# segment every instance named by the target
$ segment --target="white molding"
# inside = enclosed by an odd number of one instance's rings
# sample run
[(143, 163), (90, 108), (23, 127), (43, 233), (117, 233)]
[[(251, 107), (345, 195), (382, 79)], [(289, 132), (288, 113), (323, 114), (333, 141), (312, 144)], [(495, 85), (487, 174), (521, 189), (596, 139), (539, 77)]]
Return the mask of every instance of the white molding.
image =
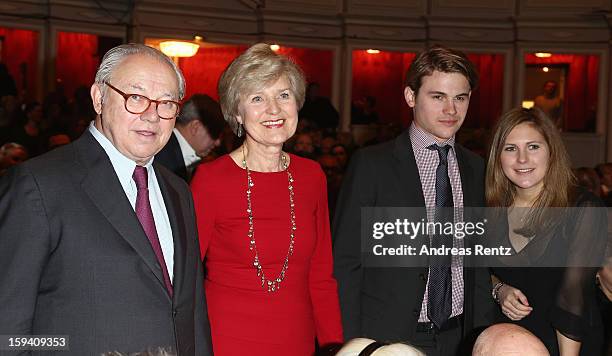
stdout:
[(188, 32), (193, 34), (200, 33), (206, 37), (208, 32), (235, 34), (247, 35), (256, 33), (258, 29), (255, 17), (228, 18), (196, 16), (187, 16), (175, 13), (168, 13), (164, 14), (152, 12), (139, 12), (137, 16), (137, 26), (144, 28), (159, 28), (160, 31), (165, 31), (171, 33), (177, 33)]
[(295, 13), (284, 12), (278, 11), (273, 11), (265, 9), (261, 11), (261, 17), (264, 22), (269, 21), (291, 22), (295, 23), (308, 24), (315, 24), (340, 26), (342, 25), (342, 21), (336, 14), (323, 16), (314, 14), (304, 13), (299, 14)]
[(265, 10), (278, 11), (287, 11), (287, 9), (291, 9), (293, 13), (310, 14), (320, 14), (335, 15), (342, 12), (342, 8), (343, 0), (312, 0), (308, 1), (298, 0), (266, 0), (265, 5)]
[(380, 0), (376, 1), (368, 0), (346, 0), (346, 15), (382, 16), (396, 18), (418, 18), (427, 15), (427, 1), (423, 0)]
[(50, 26), (50, 31), (53, 32), (53, 36), (56, 36), (57, 31), (87, 33), (102, 36), (121, 38), (124, 42), (126, 39), (126, 28), (124, 25), (108, 24), (94, 24), (75, 22), (63, 20), (52, 20)]
[(611, 11), (611, 5), (609, 0), (520, 0), (518, 8), (519, 15), (533, 15), (543, 17), (562, 15), (568, 14), (573, 15), (579, 14), (584, 15), (592, 14), (596, 11)]
[(426, 28), (408, 27), (399, 27), (375, 25), (367, 25), (347, 24), (345, 32), (347, 38), (352, 40), (357, 39), (383, 41), (394, 41), (398, 42), (411, 41), (424, 41), (426, 37)]
[(194, 18), (207, 17), (223, 19), (246, 20), (252, 20), (256, 18), (255, 11), (252, 9), (246, 7), (238, 9), (220, 8), (203, 7), (199, 5), (193, 5), (175, 6), (169, 7), (167, 2), (154, 3), (150, 2), (143, 3), (139, 3), (134, 10), (139, 13), (156, 13), (162, 15), (176, 15), (192, 17)]
[(342, 29), (338, 26), (315, 24), (308, 24), (292, 22), (272, 21), (266, 21), (263, 26), (263, 32), (268, 36), (273, 36), (277, 35), (282, 36), (310, 37), (322, 39), (341, 39), (342, 35)]
[(499, 0), (495, 1), (485, 0), (432, 0), (431, 15), (436, 16), (448, 16), (466, 18), (471, 18), (478, 17), (482, 18), (501, 17), (509, 17), (515, 15), (516, 0)]
[(45, 4), (41, 3), (37, 3), (22, 1), (7, 1), (0, 3), (0, 13), (5, 16), (9, 16), (13, 15), (19, 17), (33, 18), (37, 18), (43, 17), (47, 15), (47, 8)]
[(510, 28), (506, 29), (476, 28), (444, 27), (431, 26), (429, 33), (430, 41), (437, 41), (441, 40), (446, 41), (475, 41), (482, 42), (505, 43), (512, 43), (514, 39), (514, 30)]
[(517, 27), (517, 40), (520, 41), (547, 42), (562, 42), (560, 43), (575, 42), (585, 43), (592, 42), (607, 42), (610, 37), (610, 30), (607, 28), (595, 29), (573, 28), (569, 27), (563, 28), (525, 28)]

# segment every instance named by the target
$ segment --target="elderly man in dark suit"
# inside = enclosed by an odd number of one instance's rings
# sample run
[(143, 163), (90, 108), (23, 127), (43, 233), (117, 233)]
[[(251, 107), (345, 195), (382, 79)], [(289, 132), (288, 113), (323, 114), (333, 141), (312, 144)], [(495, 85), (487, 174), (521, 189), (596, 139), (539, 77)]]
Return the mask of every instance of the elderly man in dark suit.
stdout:
[(179, 355), (211, 355), (210, 334), (203, 290), (203, 273), (199, 255), (193, 204), (187, 184), (163, 167), (152, 163), (152, 158), (166, 143), (171, 134), (185, 88), (184, 78), (174, 63), (159, 51), (141, 44), (128, 44), (113, 48), (104, 56), (90, 91), (97, 118), (77, 141), (19, 165), (0, 180), (0, 331), (0, 335), (69, 335), (69, 350), (62, 353), (68, 355), (98, 355), (107, 351), (134, 352), (156, 347), (170, 347)]
[(185, 103), (177, 119), (173, 133), (165, 146), (155, 157), (155, 161), (163, 165), (188, 182), (190, 181), (196, 165), (214, 149), (220, 145), (220, 136), (224, 128), (225, 122), (219, 104), (208, 95), (200, 94), (195, 94)]
[[(462, 340), (466, 338), (475, 326), (486, 324), (488, 308), (492, 308), (489, 277), (486, 271), (465, 267), (464, 259), (448, 256), (448, 262), (432, 264), (433, 258), (419, 267), (376, 268), (362, 265), (360, 231), (361, 207), (424, 207), (437, 213), (445, 207), (481, 207), (484, 203), (484, 161), (455, 142), (455, 135), (465, 119), (471, 94), (477, 84), (477, 73), (473, 65), (462, 53), (436, 46), (418, 55), (408, 70), (404, 94), (407, 104), (413, 109), (414, 119), (409, 129), (392, 141), (358, 151), (352, 158), (338, 200), (333, 228), (334, 240), (334, 269), (338, 283), (345, 338), (364, 337), (395, 342), (408, 341), (421, 348), (429, 355), (456, 355)], [(454, 215), (455, 222), (459, 222), (467, 216)], [(469, 243), (454, 238), (451, 244)], [(431, 244), (438, 240), (431, 236)]]

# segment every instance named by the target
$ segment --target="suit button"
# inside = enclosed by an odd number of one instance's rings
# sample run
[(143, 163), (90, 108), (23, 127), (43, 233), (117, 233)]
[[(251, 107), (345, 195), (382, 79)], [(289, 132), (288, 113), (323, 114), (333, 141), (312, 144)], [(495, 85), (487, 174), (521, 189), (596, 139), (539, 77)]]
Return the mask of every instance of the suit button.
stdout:
[(418, 317), (420, 313), (420, 311), (416, 309), (413, 310), (413, 315)]
[(419, 277), (422, 281), (426, 281), (426, 279), (427, 279), (425, 274), (423, 273), (421, 273), (420, 272)]
[(175, 318), (178, 313), (178, 310), (176, 309), (174, 310), (173, 311), (173, 315)]

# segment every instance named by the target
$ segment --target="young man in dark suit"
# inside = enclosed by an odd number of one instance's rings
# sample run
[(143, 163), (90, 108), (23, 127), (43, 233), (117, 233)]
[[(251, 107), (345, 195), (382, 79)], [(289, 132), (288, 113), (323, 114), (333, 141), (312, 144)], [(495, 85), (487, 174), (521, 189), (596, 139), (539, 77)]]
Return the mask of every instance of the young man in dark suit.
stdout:
[[(482, 159), (455, 142), (455, 135), (465, 119), (471, 94), (477, 85), (478, 77), (473, 64), (460, 52), (437, 46), (418, 54), (407, 73), (404, 94), (407, 104), (413, 109), (414, 119), (409, 129), (392, 141), (360, 150), (352, 158), (337, 204), (333, 228), (335, 273), (338, 283), (345, 338), (349, 339), (360, 336), (392, 342), (409, 342), (422, 348), (429, 355), (456, 355), (461, 342), (477, 326), (486, 324), (487, 306), (493, 306), (490, 297), (490, 281), (486, 271), (464, 267), (463, 258), (453, 258), (448, 268), (436, 269), (430, 266), (413, 267), (375, 268), (362, 265), (360, 220), (362, 207), (424, 207), (428, 209), (440, 207), (481, 207), (484, 203), (484, 164)], [(464, 217), (455, 215), (455, 223)]]
[[(90, 91), (97, 117), (87, 131), (74, 142), (19, 165), (0, 180), (0, 331), (0, 335), (68, 335), (66, 355), (97, 355), (110, 351), (131, 353), (157, 347), (170, 347), (179, 355), (212, 355), (210, 333), (203, 290), (203, 277), (192, 198), (186, 183), (163, 167), (152, 163), (152, 158), (166, 143), (171, 134), (185, 88), (184, 78), (172, 60), (157, 50), (141, 44), (127, 44), (113, 48), (104, 56)], [(3, 351), (2, 355), (20, 352)]]
[(189, 183), (197, 164), (219, 145), (221, 140), (220, 136), (223, 130), (225, 123), (219, 104), (209, 96), (204, 94), (195, 94), (184, 104), (176, 121), (176, 125), (168, 142), (165, 146), (155, 157), (155, 162), (160, 163)]

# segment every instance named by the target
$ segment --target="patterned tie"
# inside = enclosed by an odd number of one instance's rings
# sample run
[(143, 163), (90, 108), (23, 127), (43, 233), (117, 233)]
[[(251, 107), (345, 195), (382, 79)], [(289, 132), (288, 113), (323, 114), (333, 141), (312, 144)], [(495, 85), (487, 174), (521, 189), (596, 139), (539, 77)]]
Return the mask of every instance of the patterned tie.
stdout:
[[(439, 329), (450, 318), (452, 307), (451, 255), (432, 255), (430, 259), (430, 272), (428, 286), (428, 317)], [(440, 146), (434, 144), (428, 147), (428, 149), (437, 151), (439, 156), (439, 164), (436, 170), (435, 222), (441, 222), (443, 225), (447, 222), (453, 222), (453, 201), (452, 190), (448, 173), (448, 162), (447, 158), (450, 145)], [(443, 234), (433, 234), (431, 242), (431, 247), (435, 248), (443, 246), (452, 247), (452, 236), (449, 235)]]
[(173, 287), (170, 280), (167, 268), (162, 251), (157, 233), (148, 194), (148, 173), (146, 168), (141, 166), (136, 165), (133, 175), (133, 178), (137, 187), (136, 207), (135, 208), (137, 216), (142, 226), (156, 256), (159, 264), (162, 270), (164, 283), (171, 298), (173, 294)]

